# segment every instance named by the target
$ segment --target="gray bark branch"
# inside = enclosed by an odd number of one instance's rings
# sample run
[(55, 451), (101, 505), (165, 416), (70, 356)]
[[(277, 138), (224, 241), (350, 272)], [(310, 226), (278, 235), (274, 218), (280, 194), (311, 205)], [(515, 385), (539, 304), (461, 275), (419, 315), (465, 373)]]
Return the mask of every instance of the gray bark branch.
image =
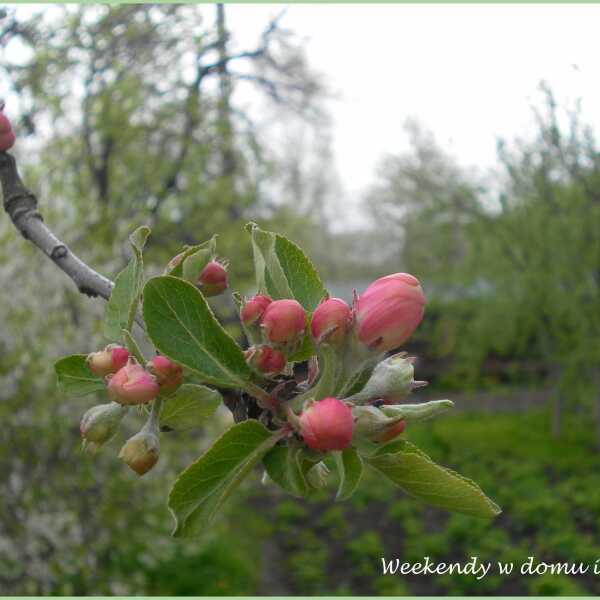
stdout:
[(19, 175), (14, 157), (6, 152), (0, 152), (0, 183), (2, 190), (4, 207), (12, 222), (23, 237), (31, 242), (56, 264), (75, 284), (80, 292), (91, 297), (101, 297), (108, 301), (114, 284), (111, 280), (101, 275), (90, 267), (70, 250), (66, 244), (57, 238), (44, 222), (42, 217), (37, 208), (37, 198), (23, 183)]

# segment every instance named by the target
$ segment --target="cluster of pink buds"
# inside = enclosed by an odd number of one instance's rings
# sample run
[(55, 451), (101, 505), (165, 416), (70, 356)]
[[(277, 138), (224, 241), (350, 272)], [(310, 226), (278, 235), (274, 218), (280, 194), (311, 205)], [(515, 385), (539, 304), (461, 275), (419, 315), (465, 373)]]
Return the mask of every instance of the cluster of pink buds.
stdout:
[(3, 152), (8, 150), (15, 144), (16, 137), (11, 124), (9, 120), (6, 116), (2, 111), (4, 107), (3, 102), (0, 106), (0, 151)]
[(361, 295), (356, 297), (353, 308), (340, 298), (327, 298), (315, 309), (311, 322), (311, 334), (316, 344), (325, 342), (339, 347), (346, 341), (349, 332), (353, 331), (356, 338), (363, 345), (377, 352), (385, 352), (398, 347), (410, 337), (423, 318), (425, 302), (425, 297), (418, 280), (411, 275), (404, 273), (398, 273), (378, 279), (369, 285)]
[(123, 405), (136, 405), (148, 403), (156, 398), (160, 393), (171, 394), (181, 385), (183, 374), (181, 366), (174, 363), (163, 356), (157, 356), (147, 363), (146, 369), (129, 357), (125, 364), (115, 372), (106, 376), (108, 395), (113, 401)]
[(273, 376), (283, 371), (287, 363), (287, 356), (295, 349), (304, 336), (306, 325), (306, 314), (302, 306), (295, 300), (290, 299), (272, 300), (268, 295), (258, 294), (244, 301), (240, 311), (240, 320), (249, 338), (253, 344), (246, 353), (247, 362), (254, 368), (261, 373), (268, 376)]
[[(146, 404), (154, 400), (160, 395), (169, 396), (178, 389), (182, 382), (183, 376), (183, 368), (164, 356), (158, 355), (148, 362), (145, 368), (137, 362), (124, 347), (112, 344), (101, 351), (89, 354), (86, 362), (93, 373), (105, 379), (108, 393), (111, 403), (93, 407), (85, 413), (79, 426), (84, 443), (84, 449), (92, 453), (116, 435), (119, 425), (129, 406)], [(155, 418), (151, 418), (141, 431), (128, 440), (122, 448), (119, 455), (124, 462), (139, 475), (143, 475), (153, 467), (159, 456), (158, 426)]]
[[(352, 308), (341, 298), (326, 298), (317, 306), (310, 321), (310, 332), (315, 345), (327, 343), (342, 351), (346, 344), (380, 353), (397, 347), (408, 339), (420, 322), (424, 314), (425, 297), (417, 279), (407, 273), (398, 273), (377, 279), (356, 299)], [(365, 402), (391, 403), (405, 397), (414, 388), (425, 384), (413, 380), (413, 360), (401, 354), (382, 362), (377, 366), (362, 393), (343, 399), (328, 397), (317, 402), (309, 401), (299, 415), (287, 413), (291, 424), (310, 449), (321, 451), (344, 450), (356, 439), (365, 439), (380, 443), (393, 439), (404, 431), (407, 423), (402, 416), (388, 416), (374, 406), (359, 406)], [(303, 337), (306, 329), (306, 314), (303, 308), (295, 299), (274, 300), (263, 293), (245, 300), (240, 310), (240, 320), (253, 345), (246, 352), (246, 360), (257, 371), (270, 377), (282, 372), (286, 365), (286, 357)], [(365, 361), (364, 350), (358, 352), (358, 361)], [(318, 377), (317, 371), (311, 381)]]

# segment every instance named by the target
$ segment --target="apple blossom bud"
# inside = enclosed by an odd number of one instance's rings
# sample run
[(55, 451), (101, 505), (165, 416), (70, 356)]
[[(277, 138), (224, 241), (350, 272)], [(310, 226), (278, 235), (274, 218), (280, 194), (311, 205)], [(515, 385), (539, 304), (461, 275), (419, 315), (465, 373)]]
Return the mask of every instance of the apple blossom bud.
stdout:
[(385, 403), (392, 404), (407, 397), (413, 389), (427, 385), (422, 381), (413, 381), (414, 371), (413, 358), (407, 357), (405, 353), (398, 353), (378, 363), (363, 389), (356, 394), (346, 399), (347, 401), (358, 404), (378, 399), (382, 399)]
[(289, 299), (272, 301), (266, 308), (263, 315), (261, 324), (265, 335), (268, 340), (275, 343), (283, 343), (295, 341), (303, 334), (306, 323), (306, 317), (305, 312), (301, 305), (295, 300)]
[(311, 404), (299, 417), (300, 434), (309, 448), (322, 451), (343, 450), (351, 444), (353, 429), (353, 418), (351, 409), (343, 402), (337, 398), (329, 397)]
[(264, 295), (258, 294), (247, 300), (243, 305), (240, 311), (240, 318), (244, 326), (251, 326), (259, 322), (263, 315), (267, 307), (272, 301), (271, 297)]
[(328, 343), (340, 343), (344, 338), (350, 324), (352, 317), (352, 313), (350, 308), (344, 300), (337, 298), (331, 298), (324, 301), (318, 306), (314, 312), (311, 323), (311, 332), (314, 339), (318, 343), (326, 339)]
[(114, 373), (126, 365), (129, 358), (129, 353), (127, 349), (118, 345), (113, 344), (108, 346), (102, 351), (89, 354), (87, 358), (87, 362), (90, 369), (93, 373), (101, 377)]
[(120, 404), (127, 405), (143, 404), (152, 400), (158, 395), (160, 388), (155, 376), (148, 372), (137, 363), (130, 362), (114, 374), (107, 377), (109, 398)]
[(141, 431), (129, 439), (120, 450), (119, 457), (134, 471), (141, 476), (151, 470), (158, 460), (160, 448), (158, 435), (153, 431), (144, 427)]
[(15, 144), (16, 137), (11, 124), (9, 120), (4, 113), (0, 111), (0, 151), (3, 152), (8, 150)]
[(276, 375), (284, 369), (287, 363), (287, 359), (282, 352), (267, 345), (255, 346), (247, 350), (245, 354), (248, 362), (252, 366), (258, 371), (266, 375), (271, 376)]
[(411, 275), (404, 273), (396, 273), (376, 280), (359, 296), (356, 308), (357, 338), (364, 344), (375, 350), (383, 352), (397, 348), (409, 338), (421, 321), (424, 313), (425, 298), (419, 281)]
[(228, 276), (225, 266), (218, 261), (212, 260), (203, 268), (197, 280), (197, 285), (202, 292), (206, 297), (210, 297), (218, 295), (224, 292), (228, 286)]
[(402, 417), (390, 417), (374, 406), (355, 406), (352, 410), (354, 421), (353, 440), (365, 439), (375, 441), (380, 441), (380, 437), (390, 431), (390, 428), (396, 426), (402, 419)]
[(155, 376), (160, 388), (161, 392), (169, 394), (178, 389), (182, 382), (183, 374), (183, 370), (181, 366), (173, 362), (164, 356), (158, 355), (146, 364), (146, 369)]
[(90, 453), (94, 453), (104, 444), (114, 437), (118, 430), (122, 419), (127, 412), (128, 408), (114, 402), (107, 404), (98, 405), (91, 408), (84, 414), (80, 423), (80, 430), (83, 441), (84, 449)]

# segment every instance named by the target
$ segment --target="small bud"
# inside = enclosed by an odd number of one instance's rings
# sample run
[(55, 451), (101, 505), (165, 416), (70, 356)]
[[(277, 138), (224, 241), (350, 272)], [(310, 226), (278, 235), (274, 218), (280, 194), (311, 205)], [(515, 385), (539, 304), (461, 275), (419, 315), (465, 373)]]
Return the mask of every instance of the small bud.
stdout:
[(287, 299), (273, 301), (269, 304), (264, 312), (261, 324), (263, 328), (264, 334), (269, 341), (276, 343), (283, 343), (295, 341), (303, 334), (306, 323), (306, 317), (305, 312), (301, 305), (295, 300)]
[(0, 111), (0, 151), (3, 152), (8, 150), (15, 144), (16, 137), (11, 124), (9, 120), (4, 113)]
[(103, 351), (92, 353), (88, 355), (87, 360), (90, 370), (95, 374), (101, 377), (114, 373), (126, 365), (129, 358), (129, 353), (127, 349), (118, 345), (113, 344), (107, 346)]
[(314, 312), (311, 323), (311, 332), (314, 339), (318, 343), (326, 339), (330, 343), (336, 344), (342, 342), (345, 336), (351, 321), (352, 315), (351, 309), (344, 300), (337, 298), (331, 298), (324, 301), (318, 306)]
[(138, 433), (129, 439), (120, 450), (119, 457), (134, 471), (141, 476), (153, 468), (158, 460), (160, 447), (158, 435), (149, 429), (144, 428)]
[(398, 273), (375, 280), (358, 298), (356, 310), (357, 336), (362, 343), (375, 350), (382, 352), (396, 348), (406, 341), (412, 334), (422, 319), (424, 312), (425, 298), (419, 281), (411, 275), (404, 273)]
[(415, 382), (413, 378), (414, 374), (414, 369), (412, 358), (406, 358), (405, 352), (392, 356), (378, 363), (371, 376), (362, 390), (346, 400), (355, 403), (367, 402), (377, 399), (383, 399), (386, 403), (391, 404), (407, 397), (413, 389), (424, 386), (425, 382)]
[(84, 449), (90, 453), (94, 453), (104, 444), (114, 437), (118, 430), (122, 419), (127, 412), (128, 408), (116, 403), (112, 403), (95, 406), (89, 409), (83, 416), (80, 425), (80, 430), (83, 441)]
[(353, 437), (355, 440), (364, 439), (375, 441), (380, 441), (380, 437), (389, 432), (391, 427), (395, 427), (402, 419), (402, 417), (389, 417), (376, 407), (372, 406), (356, 406), (352, 409), (352, 413), (354, 420), (354, 428)]
[(169, 394), (178, 389), (182, 382), (183, 376), (183, 371), (182, 366), (173, 362), (164, 356), (158, 355), (146, 364), (146, 369), (155, 376), (162, 392)]
[(322, 451), (342, 450), (348, 447), (352, 441), (353, 423), (352, 410), (343, 402), (337, 398), (329, 397), (312, 404), (299, 416), (300, 434), (309, 448)]
[(226, 269), (219, 261), (212, 260), (204, 267), (199, 276), (197, 281), (197, 285), (202, 292), (206, 297), (210, 297), (218, 295), (224, 292), (228, 286), (228, 277)]
[(278, 350), (266, 345), (253, 347), (246, 351), (246, 357), (248, 362), (258, 371), (268, 376), (274, 376), (281, 372), (287, 364), (287, 360), (284, 354)]
[(240, 319), (245, 326), (249, 327), (259, 322), (263, 315), (268, 305), (271, 304), (272, 300), (269, 296), (258, 294), (257, 295), (247, 300), (242, 307), (240, 311)]
[(403, 433), (406, 428), (406, 420), (402, 420), (388, 427), (384, 432), (374, 438), (376, 442), (385, 443), (395, 438), (402, 433)]
[(155, 376), (145, 370), (138, 364), (130, 362), (113, 375), (108, 377), (108, 393), (110, 398), (119, 404), (128, 405), (143, 404), (152, 400), (158, 395), (160, 388)]

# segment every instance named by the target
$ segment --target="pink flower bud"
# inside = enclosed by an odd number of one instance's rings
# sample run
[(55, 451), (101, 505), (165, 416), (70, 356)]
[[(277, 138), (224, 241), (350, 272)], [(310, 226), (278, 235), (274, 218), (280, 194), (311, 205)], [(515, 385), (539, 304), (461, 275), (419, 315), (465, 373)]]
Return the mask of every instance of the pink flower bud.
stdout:
[(245, 302), (240, 311), (240, 319), (245, 326), (249, 326), (253, 325), (259, 321), (263, 315), (267, 307), (273, 300), (268, 296), (258, 294)]
[(12, 126), (9, 120), (4, 113), (0, 111), (0, 151), (4, 152), (10, 149), (14, 145), (16, 138), (14, 131), (12, 130)]
[(103, 351), (92, 353), (87, 357), (88, 366), (93, 373), (101, 377), (111, 374), (116, 372), (126, 365), (129, 358), (129, 353), (127, 348), (113, 344), (106, 347)]
[(343, 300), (338, 298), (331, 298), (322, 302), (316, 309), (313, 315), (311, 323), (311, 332), (314, 339), (318, 342), (325, 340), (334, 344), (342, 341), (345, 335), (352, 318), (351, 310), (347, 303)]
[(357, 334), (360, 341), (370, 347), (378, 351), (387, 351), (398, 347), (409, 338), (422, 319), (424, 311), (425, 299), (423, 292), (418, 280), (411, 275), (404, 273), (398, 273), (375, 280), (358, 299), (356, 311)]
[(300, 433), (306, 443), (311, 449), (323, 451), (342, 450), (348, 447), (351, 443), (353, 430), (353, 418), (351, 409), (343, 402), (336, 398), (330, 397), (314, 403), (305, 410), (299, 417)]
[(303, 308), (296, 300), (286, 299), (273, 301), (269, 304), (264, 312), (261, 324), (265, 335), (268, 340), (275, 343), (283, 343), (293, 341), (302, 335), (304, 331), (306, 322), (306, 316)]
[(164, 356), (158, 355), (146, 364), (146, 369), (155, 376), (162, 392), (167, 393), (171, 393), (178, 389), (182, 382), (183, 376), (183, 370), (181, 366), (171, 361)]
[(139, 433), (130, 438), (120, 450), (119, 457), (134, 471), (141, 476), (153, 468), (158, 460), (160, 448), (158, 435), (152, 431), (143, 428)]
[(283, 353), (267, 345), (250, 348), (246, 353), (247, 360), (258, 371), (266, 375), (275, 375), (281, 372), (286, 366), (287, 360)]
[(129, 363), (113, 375), (108, 377), (108, 393), (110, 398), (116, 402), (125, 405), (144, 404), (154, 399), (158, 394), (160, 390), (156, 377), (145, 370), (139, 364), (133, 363)]
[(212, 260), (206, 265), (201, 272), (198, 278), (197, 285), (206, 297), (210, 297), (218, 295), (224, 292), (228, 286), (228, 277), (226, 269), (220, 262)]

